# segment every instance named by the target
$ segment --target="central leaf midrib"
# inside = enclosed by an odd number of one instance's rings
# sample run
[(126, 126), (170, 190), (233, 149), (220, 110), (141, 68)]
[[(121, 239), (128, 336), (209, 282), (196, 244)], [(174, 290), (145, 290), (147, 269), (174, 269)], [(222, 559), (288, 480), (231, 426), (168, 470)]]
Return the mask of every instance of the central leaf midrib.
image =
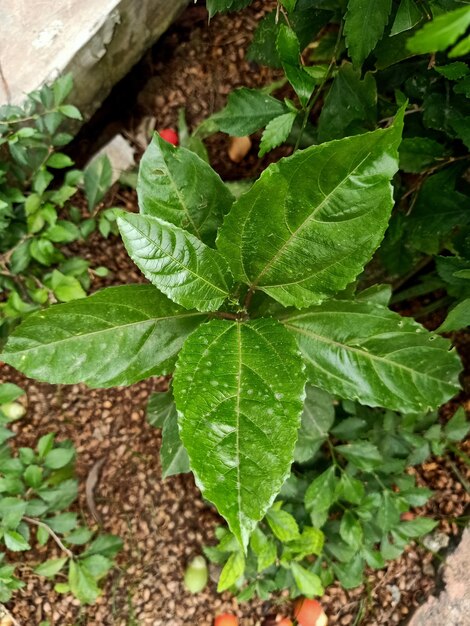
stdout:
[[(137, 231), (146, 239), (165, 255), (171, 259), (178, 265), (182, 268), (186, 270), (195, 277), (203, 282), (219, 291), (226, 297), (229, 295), (228, 290), (225, 290), (209, 281), (205, 277), (200, 274), (198, 274), (168, 252), (160, 245), (152, 239), (138, 227), (128, 221), (127, 223), (133, 228)], [(147, 217), (147, 219), (153, 219), (158, 225), (158, 220), (155, 218)], [(158, 275), (157, 271), (147, 270), (153, 274)], [(215, 253), (217, 252), (209, 248), (207, 249), (211, 250)], [(210, 300), (214, 298), (207, 298)], [(175, 287), (171, 287), (172, 289)]]
[[(417, 370), (414, 370), (407, 366), (397, 362), (354, 347), (317, 334), (312, 331), (305, 329), (287, 323), (283, 324), (292, 331), (320, 341), (327, 344), (335, 345), (345, 350), (359, 354), (361, 357), (383, 362), (392, 367), (408, 371), (415, 375), (422, 376), (424, 377), (442, 384), (443, 381), (427, 373), (423, 373)], [(450, 386), (450, 383), (445, 383)]]
[(242, 510), (241, 487), (240, 456), (240, 401), (241, 389), (242, 367), (242, 354), (241, 331), (241, 324), (236, 324), (237, 334), (238, 360), (237, 385), (236, 408), (236, 456), (237, 478), (237, 495), (239, 528), (241, 530), (243, 526), (241, 516)]
[(314, 219), (319, 210), (326, 204), (342, 185), (350, 179), (350, 178), (364, 162), (368, 159), (371, 154), (370, 150), (365, 157), (340, 181), (322, 201), (305, 219), (297, 228), (296, 230), (292, 232), (288, 238), (265, 266), (259, 274), (252, 282), (250, 286), (250, 290), (255, 290), (262, 277), (276, 262), (284, 253), (287, 248), (302, 229), (309, 224), (312, 219)]

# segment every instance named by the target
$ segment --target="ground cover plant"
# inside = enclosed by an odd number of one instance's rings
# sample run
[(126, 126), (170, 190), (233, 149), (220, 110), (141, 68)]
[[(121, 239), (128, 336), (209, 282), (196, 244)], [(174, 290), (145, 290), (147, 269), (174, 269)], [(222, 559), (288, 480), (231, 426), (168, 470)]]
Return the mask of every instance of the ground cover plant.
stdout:
[[(57, 441), (53, 432), (39, 438), (35, 447), (22, 447), (14, 452), (9, 442), (15, 434), (5, 425), (24, 416), (25, 407), (17, 401), (25, 392), (13, 383), (5, 383), (0, 386), (0, 543), (4, 551), (0, 552), (0, 603), (9, 601), (14, 591), (23, 587), (19, 565), (31, 568), (35, 574), (56, 581), (55, 590), (61, 593), (71, 593), (84, 604), (93, 603), (100, 593), (99, 583), (114, 565), (114, 558), (122, 546), (122, 541), (116, 536), (98, 532), (82, 522), (77, 513), (68, 510), (78, 497), (78, 482), (75, 476), (74, 466), (76, 453), (71, 441)], [(29, 551), (45, 546), (49, 542), (55, 542), (61, 554), (57, 557), (39, 561), (37, 555), (30, 555)]]
[[(204, 496), (215, 504), (231, 528), (220, 532), (221, 545), (207, 554), (225, 565), (218, 588), (240, 587), (247, 580), (242, 597), (288, 587), (292, 594), (319, 595), (334, 575), (347, 587), (359, 584), (365, 564), (376, 567), (399, 554), (408, 540), (431, 530), (433, 520), (401, 518), (411, 506), (423, 504), (430, 494), (402, 475), (404, 469), (464, 437), (468, 428), (462, 411), (443, 429), (432, 411), (458, 391), (459, 360), (449, 341), (388, 309), (390, 289), (380, 284), (364, 290), (355, 282), (382, 241), (394, 208), (393, 191), (409, 181), (395, 176), (402, 160), (402, 124), (415, 114), (414, 105), (398, 92), (383, 105), (388, 115), (368, 124), (349, 125), (339, 133), (274, 164), (237, 200), (206, 162), (185, 147), (174, 148), (156, 135), (142, 161), (138, 185), (140, 215), (119, 213), (118, 224), (129, 254), (152, 284), (110, 288), (86, 298), (34, 313), (12, 334), (2, 358), (32, 377), (55, 383), (84, 382), (93, 387), (131, 384), (152, 375), (174, 373), (170, 391), (152, 398), (152, 421), (163, 428), (162, 462), (165, 475), (191, 469)], [(334, 63), (318, 70), (320, 94), (330, 77), (335, 81), (342, 70), (334, 67), (342, 42), (340, 26), (335, 38)], [(315, 104), (301, 94), (305, 105), (296, 143), (303, 146)], [(300, 59), (295, 46), (296, 63), (284, 62), (287, 77), (299, 75), (292, 68)], [(288, 22), (281, 30), (289, 48), (293, 38)], [(298, 464), (289, 479), (293, 459)]]
[[(23, 316), (51, 302), (65, 302), (85, 296), (93, 274), (104, 275), (107, 268), (90, 268), (89, 263), (82, 258), (64, 254), (63, 246), (87, 237), (98, 227), (105, 237), (111, 229), (112, 212), (100, 210), (99, 205), (111, 183), (111, 166), (107, 157), (99, 158), (83, 171), (73, 168), (74, 162), (62, 150), (74, 137), (63, 129), (67, 121), (80, 120), (81, 115), (77, 108), (66, 102), (73, 85), (71, 76), (67, 75), (29, 95), (23, 106), (3, 105), (0, 109), (0, 291), (3, 296), (0, 306), (0, 338), (4, 340), (10, 331)], [(80, 185), (84, 190), (88, 204), (87, 215), (73, 203)]]

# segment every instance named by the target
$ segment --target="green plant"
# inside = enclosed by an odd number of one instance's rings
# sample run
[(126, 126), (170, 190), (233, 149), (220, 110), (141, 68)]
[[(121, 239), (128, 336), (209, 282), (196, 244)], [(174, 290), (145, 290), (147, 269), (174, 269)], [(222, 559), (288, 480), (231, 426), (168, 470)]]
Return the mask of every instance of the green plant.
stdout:
[[(30, 376), (56, 383), (84, 382), (91, 386), (126, 385), (151, 375), (171, 373), (178, 358), (172, 385), (181, 438), (202, 493), (218, 507), (243, 549), (290, 472), (307, 379), (344, 398), (359, 399), (365, 404), (413, 413), (437, 406), (458, 390), (459, 360), (446, 340), (389, 310), (374, 290), (355, 296), (351, 285), (380, 242), (393, 206), (390, 181), (396, 171), (404, 110), (391, 127), (306, 149), (269, 167), (248, 191), (235, 201), (211, 167), (190, 151), (174, 147), (155, 136), (141, 163), (138, 188), (141, 215), (120, 213), (118, 225), (131, 258), (154, 285), (131, 285), (107, 289), (85, 298), (30, 315), (10, 337), (2, 358)], [(166, 420), (175, 419), (172, 407)]]
[[(85, 296), (93, 271), (102, 276), (106, 268), (90, 269), (90, 264), (82, 258), (66, 255), (61, 248), (65, 245), (88, 236), (96, 227), (99, 205), (111, 182), (111, 166), (106, 156), (92, 163), (84, 172), (71, 168), (74, 162), (60, 149), (72, 140), (72, 135), (61, 130), (67, 120), (77, 120), (82, 118), (75, 106), (64, 103), (72, 87), (71, 75), (67, 75), (57, 80), (51, 87), (45, 86), (39, 91), (30, 94), (22, 107), (7, 105), (0, 107), (0, 254), (0, 289), (4, 296), (0, 305), (0, 333), (4, 338), (21, 317), (51, 302), (65, 302)], [(100, 212), (98, 227), (105, 237), (114, 228), (112, 211)], [(88, 216), (84, 215), (79, 207), (73, 205), (73, 199), (82, 181), (88, 202)]]
[[(78, 496), (78, 483), (74, 475), (75, 451), (71, 441), (56, 442), (53, 432), (43, 436), (37, 442), (36, 448), (22, 447), (14, 452), (7, 442), (14, 434), (4, 425), (11, 421), (11, 406), (24, 392), (14, 384), (8, 383), (0, 385), (0, 506), (0, 542), (6, 551), (0, 554), (0, 602), (7, 602), (15, 590), (23, 586), (22, 581), (15, 575), (16, 565), (12, 558), (14, 553), (27, 551), (54, 541), (62, 555), (36, 564), (27, 561), (28, 568), (33, 568), (34, 574), (56, 580), (55, 590), (62, 593), (70, 592), (83, 603), (94, 603), (100, 592), (98, 583), (114, 565), (113, 559), (122, 546), (121, 540), (113, 535), (96, 532), (80, 522), (77, 512), (66, 511)], [(14, 417), (21, 417), (17, 410)]]
[[(140, 214), (119, 213), (117, 222), (128, 253), (152, 285), (124, 285), (30, 315), (10, 337), (2, 358), (28, 375), (54, 383), (85, 383), (92, 387), (127, 385), (154, 375), (174, 374), (169, 392), (152, 397), (150, 415), (154, 424), (163, 428), (162, 464), (165, 476), (191, 469), (204, 496), (215, 504), (231, 528), (222, 538), (224, 567), (219, 588), (232, 588), (246, 572), (250, 593), (268, 593), (272, 579), (250, 578), (259, 565), (254, 555), (268, 567), (277, 562), (278, 587), (291, 587), (293, 593), (316, 594), (334, 575), (350, 586), (361, 577), (365, 562), (378, 564), (404, 547), (405, 539), (427, 531), (434, 523), (426, 519), (404, 525), (397, 517), (411, 505), (403, 495), (417, 486), (403, 479), (401, 496), (395, 495), (395, 484), (414, 452), (426, 455), (447, 445), (434, 415), (426, 415), (458, 391), (459, 360), (449, 341), (388, 309), (391, 287), (379, 284), (364, 290), (357, 281), (383, 238), (405, 178), (398, 174), (404, 121), (415, 116), (399, 89), (383, 103), (384, 119), (367, 117), (368, 104), (339, 129), (325, 123), (328, 141), (299, 150), (267, 168), (253, 185), (237, 192), (237, 200), (206, 161), (201, 137), (215, 121), (211, 119), (192, 143), (181, 115), (180, 128), (182, 147), (176, 149), (156, 134), (141, 162), (137, 186)], [(342, 28), (337, 29), (329, 64), (310, 71), (300, 64), (299, 52), (306, 42), (292, 28), (291, 12), (305, 8), (308, 2), (282, 2), (290, 20), (276, 23), (279, 59), (302, 107), (296, 143), (300, 146), (310, 134), (310, 113), (331, 76), (330, 100), (341, 104), (340, 89), (333, 98), (335, 80), (354, 80), (367, 90), (374, 88), (372, 75), (362, 78), (357, 63), (336, 67), (335, 59), (342, 51)], [(259, 124), (254, 130), (293, 112), (292, 103), (282, 103), (264, 92), (243, 92), (238, 98)], [(321, 395), (310, 384), (345, 402), (334, 431), (331, 398), (329, 417), (318, 438), (316, 416), (322, 410)], [(313, 464), (304, 477), (290, 474), (292, 461)], [(370, 519), (383, 509), (391, 514), (376, 528)], [(389, 431), (396, 447), (383, 449), (383, 431)], [(356, 546), (352, 566), (346, 562), (352, 557), (342, 543)], [(296, 513), (287, 493), (290, 485), (298, 505)], [(429, 494), (418, 490), (414, 503), (425, 501)], [(344, 118), (340, 109), (331, 118), (336, 126)], [(337, 13), (324, 9), (324, 25)], [(461, 432), (464, 428), (460, 412), (455, 419)], [(210, 3), (209, 10), (229, 5)]]

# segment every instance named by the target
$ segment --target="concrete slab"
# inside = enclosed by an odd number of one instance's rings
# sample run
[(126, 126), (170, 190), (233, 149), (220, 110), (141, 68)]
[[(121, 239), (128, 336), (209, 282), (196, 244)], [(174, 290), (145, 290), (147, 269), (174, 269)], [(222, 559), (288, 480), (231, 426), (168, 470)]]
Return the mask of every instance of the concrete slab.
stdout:
[(427, 601), (415, 614), (409, 622), (409, 626), (470, 626), (470, 531), (468, 527), (464, 532), (460, 543), (454, 553), (447, 558), (444, 567), (445, 590), (440, 594), (438, 598), (431, 596)]
[(98, 108), (116, 82), (120, 80), (167, 28), (190, 0), (86, 0), (0, 0), (0, 104), (21, 102), (26, 94), (66, 72), (73, 73), (75, 85), (70, 101), (78, 107), (87, 118)]

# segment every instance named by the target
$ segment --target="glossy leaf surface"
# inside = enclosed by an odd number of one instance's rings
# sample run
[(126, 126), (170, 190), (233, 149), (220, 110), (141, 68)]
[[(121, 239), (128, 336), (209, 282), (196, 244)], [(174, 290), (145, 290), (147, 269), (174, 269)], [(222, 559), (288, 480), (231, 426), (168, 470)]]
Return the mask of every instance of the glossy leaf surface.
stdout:
[(210, 248), (188, 232), (173, 225), (153, 217), (133, 214), (124, 214), (118, 218), (118, 224), (125, 246), (130, 256), (148, 280), (175, 302), (187, 308), (195, 308), (201, 311), (210, 311), (217, 310), (228, 296), (232, 280), (226, 261), (218, 252)]
[(186, 342), (179, 356), (173, 384), (175, 398), (180, 418), (180, 435), (189, 455), (191, 468), (204, 497), (215, 504), (220, 514), (225, 517), (233, 533), (245, 548), (257, 522), (262, 519), (289, 473), (303, 403), (305, 379), (295, 342), (277, 321), (270, 319), (263, 319), (244, 323), (213, 320), (199, 328)]
[(293, 305), (300, 308), (317, 303), (343, 289), (356, 277), (381, 241), (393, 206), (390, 180), (397, 169), (397, 149), (399, 144), (403, 119), (401, 114), (392, 127), (311, 147), (268, 167), (247, 193), (237, 200), (219, 232), (217, 245), (228, 261), (237, 280), (247, 283), (252, 290), (261, 289), (285, 306)]
[(404, 318), (382, 306), (370, 303), (339, 301), (331, 301), (304, 313), (295, 314), (284, 320), (286, 327), (295, 335), (307, 366), (309, 377), (312, 383), (344, 398), (355, 399), (366, 405), (379, 406), (401, 411), (418, 411), (439, 406), (459, 390), (458, 375), (461, 368), (460, 360), (448, 341), (426, 330), (410, 318)]
[(193, 152), (184, 148), (177, 148), (155, 134), (140, 163), (137, 189), (141, 213), (162, 219), (186, 230), (209, 245), (213, 244), (217, 229), (221, 224), (223, 215), (228, 212), (233, 202), (233, 196), (213, 169)]
[(55, 306), (30, 316), (11, 335), (1, 358), (29, 376), (52, 383), (73, 383), (84, 382), (93, 387), (105, 387), (131, 384), (150, 376), (171, 372), (176, 357), (187, 335), (192, 332), (205, 317), (202, 313), (186, 311), (172, 302), (151, 285), (129, 285), (105, 289), (87, 298)]

